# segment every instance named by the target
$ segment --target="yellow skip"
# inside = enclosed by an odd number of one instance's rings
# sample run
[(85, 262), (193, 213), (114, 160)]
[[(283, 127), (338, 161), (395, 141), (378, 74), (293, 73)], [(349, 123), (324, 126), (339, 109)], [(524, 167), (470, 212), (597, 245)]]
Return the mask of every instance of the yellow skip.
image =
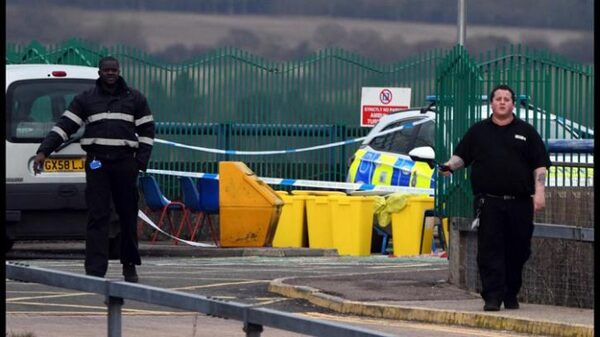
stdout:
[(242, 162), (219, 162), (219, 193), (220, 239), (221, 247), (260, 247), (271, 246), (276, 229), (283, 202), (276, 192), (263, 182)]

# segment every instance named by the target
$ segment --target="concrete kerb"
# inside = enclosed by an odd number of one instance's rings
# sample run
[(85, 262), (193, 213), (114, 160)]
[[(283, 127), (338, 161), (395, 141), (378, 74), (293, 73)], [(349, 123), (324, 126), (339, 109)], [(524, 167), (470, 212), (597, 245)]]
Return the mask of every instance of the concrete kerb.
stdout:
[(562, 337), (593, 337), (594, 329), (584, 325), (562, 323), (501, 316), (483, 313), (415, 307), (392, 304), (385, 304), (371, 303), (347, 300), (339, 297), (327, 294), (316, 288), (286, 284), (285, 281), (293, 278), (287, 277), (273, 280), (269, 285), (268, 291), (291, 298), (297, 298), (306, 300), (315, 305), (333, 310), (340, 313), (379, 318), (451, 325), (455, 325), (494, 330), (503, 330), (521, 333)]
[[(175, 245), (170, 241), (165, 241), (151, 242), (141, 241), (139, 244), (139, 254), (143, 257), (189, 257), (208, 258), (231, 257), (246, 257), (250, 256), (265, 257), (298, 257), (321, 256), (339, 256), (336, 249), (283, 248), (265, 247), (232, 247), (228, 248), (218, 247), (193, 247), (183, 244), (179, 245)], [(85, 242), (81, 240), (76, 241), (52, 242), (39, 242), (35, 241), (31, 242), (17, 242), (11, 251), (5, 254), (8, 258), (35, 259), (45, 258), (82, 259), (85, 254)]]

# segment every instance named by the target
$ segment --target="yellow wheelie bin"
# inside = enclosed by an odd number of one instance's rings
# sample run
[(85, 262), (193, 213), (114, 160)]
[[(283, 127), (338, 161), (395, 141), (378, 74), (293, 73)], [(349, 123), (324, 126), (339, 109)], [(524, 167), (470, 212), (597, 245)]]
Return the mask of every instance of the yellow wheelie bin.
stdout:
[(393, 254), (396, 256), (410, 256), (430, 253), (433, 239), (433, 222), (429, 222), (429, 226), (425, 221), (425, 212), (434, 208), (434, 198), (430, 196), (415, 196), (409, 198), (405, 207), (397, 213), (391, 213)]
[(371, 196), (329, 196), (331, 211), (332, 235), (333, 245), (337, 250), (339, 255), (366, 256), (370, 255), (371, 251), (371, 243), (373, 228), (373, 224), (374, 206), (375, 198)]
[(345, 192), (333, 191), (299, 191), (292, 191), (292, 195), (301, 195), (305, 196), (305, 201), (308, 235), (308, 246), (311, 248), (324, 248), (329, 249), (334, 248), (332, 236), (331, 211), (329, 196), (345, 196)]
[(273, 247), (304, 247), (307, 240), (307, 236), (305, 204), (306, 195), (292, 195), (285, 191), (276, 191), (277, 193), (283, 201), (283, 205), (279, 220), (273, 241)]

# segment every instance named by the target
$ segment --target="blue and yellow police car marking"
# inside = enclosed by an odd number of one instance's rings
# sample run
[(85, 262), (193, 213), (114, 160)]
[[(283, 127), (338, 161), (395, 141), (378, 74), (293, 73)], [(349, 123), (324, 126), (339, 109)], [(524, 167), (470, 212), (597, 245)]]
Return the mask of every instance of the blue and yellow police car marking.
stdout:
[(371, 184), (376, 185), (391, 185), (392, 177), (393, 177), (394, 165), (396, 161), (396, 156), (391, 155), (387, 154), (381, 154), (378, 159), (379, 159), (375, 164), (375, 169), (371, 180)]
[(414, 165), (414, 161), (404, 159), (399, 157), (394, 164), (393, 176), (392, 181), (392, 185), (401, 186), (409, 186)]
[(415, 162), (412, 174), (414, 180), (414, 184), (411, 180), (411, 187), (427, 188), (431, 188), (432, 185), (435, 186), (435, 183), (433, 175), (433, 169), (429, 167), (427, 163), (418, 161), (420, 162)]
[(349, 171), (349, 181), (357, 183), (369, 183), (374, 185), (395, 186), (406, 186), (422, 188), (430, 188), (435, 187), (435, 179), (432, 170), (427, 163), (421, 162), (415, 162), (409, 159), (399, 158), (395, 155), (385, 154), (359, 149), (356, 153), (354, 161), (351, 164)]
[(372, 178), (373, 173), (375, 168), (375, 165), (372, 158), (376, 158), (380, 155), (372, 152), (368, 152), (360, 148), (356, 153), (356, 158), (351, 164), (349, 172), (350, 172), (350, 180), (348, 180), (352, 182), (365, 183), (370, 183)]

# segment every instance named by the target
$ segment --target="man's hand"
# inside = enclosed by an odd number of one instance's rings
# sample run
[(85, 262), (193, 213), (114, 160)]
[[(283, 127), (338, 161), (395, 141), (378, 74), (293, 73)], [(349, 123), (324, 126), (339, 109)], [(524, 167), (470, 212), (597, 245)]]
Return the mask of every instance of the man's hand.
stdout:
[(450, 176), (455, 170), (458, 170), (464, 167), (464, 162), (460, 157), (456, 155), (452, 155), (450, 159), (445, 163), (442, 165), (438, 165), (438, 170), (440, 174), (446, 177)]
[(534, 207), (534, 212), (541, 211), (545, 208), (545, 195), (542, 193), (535, 193), (533, 199)]
[(446, 177), (450, 176), (453, 172), (453, 171), (447, 162), (446, 164), (440, 165), (438, 166), (438, 170), (440, 173), (442, 175)]
[(43, 166), (43, 164), (46, 158), (45, 154), (43, 152), (39, 152), (36, 156), (33, 163), (34, 175), (41, 173)]
[(539, 167), (534, 170), (535, 192), (533, 197), (534, 207), (535, 212), (543, 210), (545, 207), (545, 191), (546, 171), (546, 167)]

